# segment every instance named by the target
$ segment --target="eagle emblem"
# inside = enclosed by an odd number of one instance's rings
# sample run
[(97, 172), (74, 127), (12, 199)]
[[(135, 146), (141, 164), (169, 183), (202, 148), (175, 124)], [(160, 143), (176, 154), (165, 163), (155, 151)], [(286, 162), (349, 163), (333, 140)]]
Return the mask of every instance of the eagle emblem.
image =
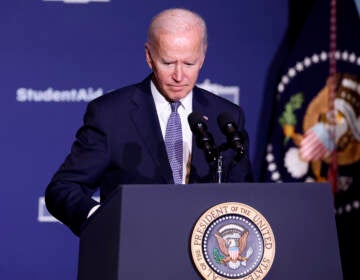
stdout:
[(217, 232), (214, 235), (216, 238), (221, 254), (218, 249), (219, 248), (214, 248), (214, 257), (218, 263), (226, 265), (232, 269), (236, 269), (240, 267), (240, 265), (246, 266), (246, 262), (251, 255), (253, 251), (251, 247), (247, 250), (245, 257), (243, 254), (247, 246), (247, 241), (249, 234), (248, 230), (238, 225), (234, 224), (230, 224), (223, 227)]

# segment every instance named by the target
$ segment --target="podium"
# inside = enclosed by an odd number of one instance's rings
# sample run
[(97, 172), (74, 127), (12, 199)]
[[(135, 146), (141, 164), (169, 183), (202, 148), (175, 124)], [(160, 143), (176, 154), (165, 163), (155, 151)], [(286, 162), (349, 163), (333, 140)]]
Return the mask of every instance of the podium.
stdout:
[[(222, 184), (160, 185), (129, 185), (119, 186), (112, 195), (86, 223), (80, 237), (78, 280), (104, 279), (108, 280), (141, 279), (166, 280), (203, 279), (194, 264), (190, 250), (190, 241), (194, 227), (201, 215), (215, 205), (227, 202), (238, 202), (248, 205), (261, 213), (271, 226), (276, 242), (275, 256), (271, 267), (264, 279), (272, 279), (281, 280), (342, 279), (342, 274), (333, 206), (333, 198), (330, 185), (323, 183), (226, 183)], [(225, 277), (213, 278), (218, 280), (229, 279)], [(245, 277), (241, 279), (252, 280)]]

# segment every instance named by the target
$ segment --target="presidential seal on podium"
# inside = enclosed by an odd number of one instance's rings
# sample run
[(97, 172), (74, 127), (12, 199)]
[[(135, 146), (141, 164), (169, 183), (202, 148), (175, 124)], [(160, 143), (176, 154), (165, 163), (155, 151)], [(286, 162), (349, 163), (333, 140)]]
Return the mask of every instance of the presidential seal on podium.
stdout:
[(273, 232), (270, 225), (263, 215), (253, 208), (245, 204), (234, 202), (227, 202), (213, 206), (209, 209), (198, 219), (193, 230), (191, 238), (191, 253), (193, 261), (198, 271), (205, 280), (216, 279), (220, 280), (227, 279), (237, 279), (248, 280), (255, 279), (260, 280), (264, 278), (271, 268), (275, 255), (275, 240)]

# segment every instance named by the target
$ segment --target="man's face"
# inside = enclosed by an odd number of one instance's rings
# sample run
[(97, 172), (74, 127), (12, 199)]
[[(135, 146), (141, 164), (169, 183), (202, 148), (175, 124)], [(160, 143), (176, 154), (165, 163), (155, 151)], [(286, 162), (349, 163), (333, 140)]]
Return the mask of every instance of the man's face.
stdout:
[(169, 100), (178, 100), (186, 96), (193, 88), (197, 80), (200, 69), (204, 61), (205, 55), (205, 51), (202, 47), (202, 43), (199, 30), (195, 29), (181, 34), (164, 33), (160, 33), (153, 44), (152, 46), (146, 45), (146, 55), (147, 63), (154, 73), (154, 83), (163, 96)]

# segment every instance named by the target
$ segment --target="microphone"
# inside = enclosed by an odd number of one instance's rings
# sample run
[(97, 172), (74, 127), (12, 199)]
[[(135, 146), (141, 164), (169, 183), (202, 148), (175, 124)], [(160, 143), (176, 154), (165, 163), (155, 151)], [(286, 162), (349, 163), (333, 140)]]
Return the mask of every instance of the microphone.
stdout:
[(235, 161), (239, 161), (244, 152), (243, 137), (242, 133), (239, 132), (236, 124), (233, 120), (231, 114), (227, 113), (228, 112), (223, 112), (217, 117), (218, 124), (222, 132), (227, 138), (227, 145), (237, 153), (236, 158), (235, 156)]
[(218, 151), (214, 143), (213, 137), (211, 133), (207, 131), (207, 125), (206, 125), (204, 117), (200, 114), (196, 112), (192, 112), (188, 117), (188, 122), (190, 126), (191, 130), (195, 135), (196, 137), (196, 143), (199, 148), (204, 150), (206, 159), (208, 163), (215, 162), (218, 158)]

